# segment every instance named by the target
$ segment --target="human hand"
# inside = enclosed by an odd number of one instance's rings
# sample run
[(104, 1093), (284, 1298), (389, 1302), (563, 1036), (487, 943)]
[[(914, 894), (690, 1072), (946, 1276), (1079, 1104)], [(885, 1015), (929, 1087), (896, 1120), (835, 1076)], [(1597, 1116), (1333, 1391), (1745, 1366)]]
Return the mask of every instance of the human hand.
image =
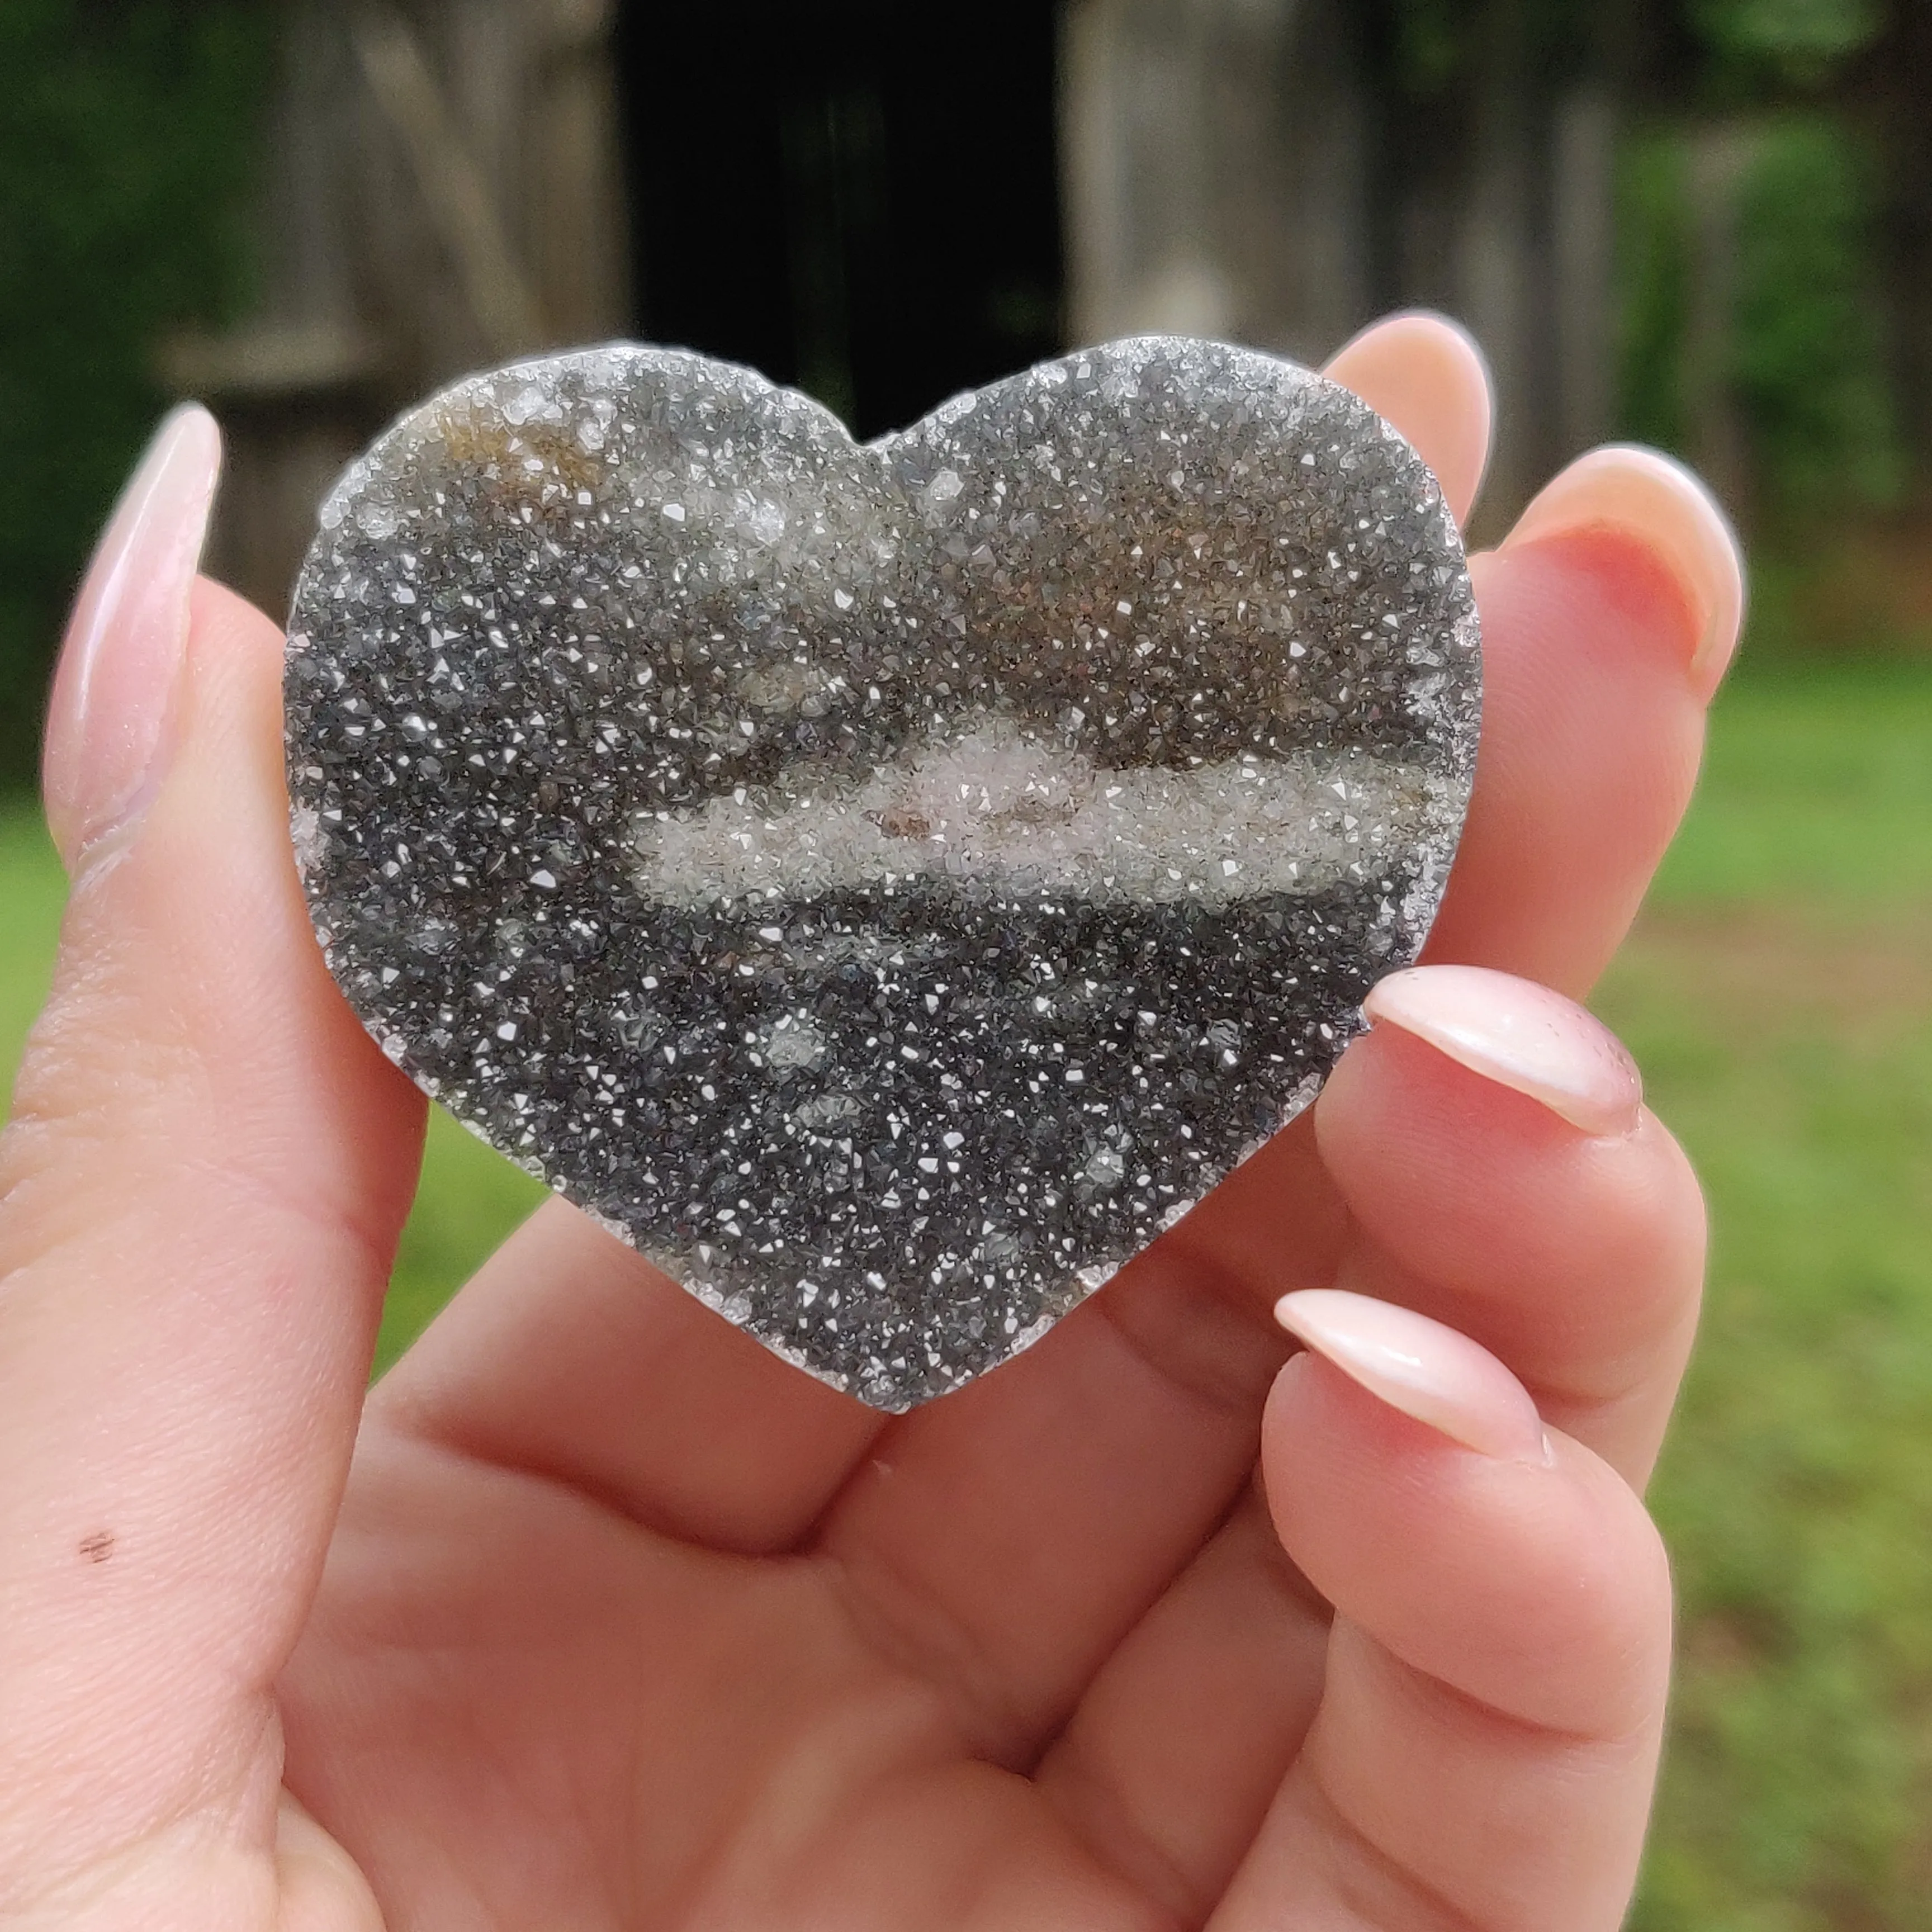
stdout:
[[(280, 638), (262, 616), (193, 574), (217, 458), (212, 424), (184, 416), (141, 471), (83, 592), (58, 679), (46, 756), (49, 815), (74, 879), (55, 993), (28, 1047), (0, 1168), (0, 1922), (46, 1932), (350, 1932), (350, 1928), (1610, 1928), (1628, 1897), (1657, 1751), (1669, 1634), (1665, 1566), (1635, 1493), (1654, 1456), (1694, 1325), (1702, 1237), (1695, 1183), (1607, 1036), (1558, 994), (1581, 994), (1616, 944), (1690, 792), (1707, 702), (1735, 638), (1740, 591), (1722, 523), (1690, 484), (1654, 460), (1598, 455), (1560, 477), (1497, 554), (1475, 560), (1488, 685), (1476, 801), (1430, 957), (1441, 963), (1390, 980), (1318, 1106), (1107, 1288), (1013, 1364), (926, 1410), (887, 1420), (785, 1366), (560, 1202), (534, 1215), (365, 1400), (381, 1295), (419, 1160), (424, 1104), (361, 1031), (322, 967), (290, 856), (280, 757)], [(1402, 319), (1351, 344), (1335, 372), (1406, 430), (1465, 511), (1486, 446), (1488, 399), (1477, 359), (1442, 324)]]

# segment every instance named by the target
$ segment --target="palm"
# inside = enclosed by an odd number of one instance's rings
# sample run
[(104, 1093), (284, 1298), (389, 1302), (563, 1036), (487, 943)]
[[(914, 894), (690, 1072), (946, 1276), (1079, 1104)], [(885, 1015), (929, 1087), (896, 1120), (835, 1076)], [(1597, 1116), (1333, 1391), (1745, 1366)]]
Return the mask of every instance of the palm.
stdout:
[[(374, 1404), (311, 1632), (284, 1685), (292, 1789), (356, 1850), (402, 1924), (442, 1923), (452, 1888), (507, 1924), (950, 1925), (1004, 1900), (988, 1922), (1133, 1927), (1201, 1918), (1246, 1847), (1318, 1702), (1326, 1611), (1293, 1570), (1250, 1494), (1263, 1399), (1286, 1345), (1267, 1320), (1268, 1283), (1233, 1284), (1181, 1248), (1159, 1252), (1001, 1378), (924, 1414), (885, 1424), (793, 1376), (555, 1209), (520, 1238), (554, 1282), (586, 1256), (598, 1279), (578, 1282), (627, 1375), (552, 1412), (601, 1433), (606, 1400), (648, 1418), (655, 1397), (677, 1398), (610, 1334), (624, 1319), (728, 1356), (742, 1407), (676, 1418), (682, 1437), (648, 1447), (626, 1476), (585, 1470), (586, 1442), (556, 1433), (516, 1445), (517, 1467), (461, 1447), (504, 1432), (447, 1398), (460, 1344), (434, 1334)], [(718, 1468), (718, 1441), (764, 1432), (773, 1475), (668, 1495), (653, 1472), (682, 1464)], [(511, 1322), (540, 1304), (512, 1249), (470, 1292)], [(1310, 1193), (1306, 1136), (1270, 1156), (1277, 1192)], [(1332, 1268), (1333, 1210), (1310, 1229), (1320, 1255), (1281, 1252), (1292, 1276)], [(1132, 1510), (1103, 1507), (1099, 1484), (1138, 1499)]]

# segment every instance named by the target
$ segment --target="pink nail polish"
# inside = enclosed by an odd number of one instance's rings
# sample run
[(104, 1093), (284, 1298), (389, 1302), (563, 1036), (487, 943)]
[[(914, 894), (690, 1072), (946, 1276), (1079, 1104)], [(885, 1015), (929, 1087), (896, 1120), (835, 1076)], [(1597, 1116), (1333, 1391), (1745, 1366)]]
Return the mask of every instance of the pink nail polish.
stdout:
[(1479, 1454), (1502, 1460), (1543, 1464), (1549, 1461), (1549, 1444), (1534, 1403), (1521, 1384), (1493, 1355), (1451, 1328), (1406, 1309), (1345, 1291), (1299, 1292), (1282, 1298), (1274, 1312), (1281, 1326), (1378, 1400)]
[(1420, 1038), (1468, 1070), (1537, 1101), (1586, 1134), (1603, 1137), (1630, 1132), (1641, 1118), (1642, 1082), (1635, 1064), (1621, 1042), (1587, 1010), (1545, 987), (1498, 971), (1474, 967), (1444, 965), (1408, 969), (1381, 980), (1364, 1003), (1364, 1013), (1375, 1024), (1390, 1024)]
[(53, 684), (42, 767), (50, 828), (70, 866), (88, 844), (126, 819), (146, 801), (172, 723), (176, 688), (188, 633), (190, 590), (199, 564), (220, 464), (220, 432), (206, 409), (188, 404), (166, 418), (129, 482), (99, 543), (70, 619)]
[(1690, 668), (1694, 684), (1706, 698), (1714, 691), (1736, 646), (1745, 605), (1742, 552), (1730, 523), (1712, 495), (1690, 470), (1659, 452), (1636, 446), (1618, 445), (1594, 449), (1565, 468), (1532, 501), (1502, 545), (1502, 549), (1595, 529), (1625, 531), (1644, 540), (1678, 578), (1695, 614), (1699, 631)]
[(1398, 428), (1436, 472), (1458, 521), (1465, 519), (1479, 491), (1492, 446), (1494, 382), (1479, 344), (1458, 322), (1435, 312), (1418, 310), (1387, 316), (1360, 332), (1334, 354), (1324, 373), (1366, 400)]

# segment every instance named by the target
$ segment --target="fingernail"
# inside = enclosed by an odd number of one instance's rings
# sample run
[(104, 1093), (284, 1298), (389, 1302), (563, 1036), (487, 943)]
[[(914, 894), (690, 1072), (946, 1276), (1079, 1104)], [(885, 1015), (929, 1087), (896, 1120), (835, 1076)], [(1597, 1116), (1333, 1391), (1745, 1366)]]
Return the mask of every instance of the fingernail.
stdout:
[(1373, 1024), (1390, 1024), (1418, 1037), (1462, 1066), (1544, 1105), (1569, 1124), (1592, 1136), (1621, 1136), (1634, 1129), (1640, 1117), (1643, 1090), (1639, 1070), (1620, 1040), (1586, 1010), (1547, 988), (1500, 971), (1473, 967), (1442, 964), (1400, 970), (1378, 982), (1364, 1004), (1364, 1012)]
[(1493, 431), (1493, 383), (1486, 358), (1474, 338), (1456, 320), (1434, 311), (1414, 309), (1384, 317), (1358, 332), (1331, 358), (1325, 372), (1395, 424), (1436, 473), (1454, 512), (1465, 518), (1478, 493), (1491, 451)]
[(170, 730), (188, 627), (190, 594), (202, 547), (220, 460), (220, 433), (208, 411), (192, 404), (174, 410), (161, 425), (124, 491), (101, 538), (69, 621), (50, 699), (43, 765), (46, 812), (56, 845), (70, 867), (88, 845), (136, 813), (154, 787)]
[(1714, 692), (1736, 649), (1744, 608), (1744, 580), (1740, 547), (1727, 517), (1705, 485), (1689, 470), (1656, 451), (1635, 446), (1610, 446), (1592, 451), (1564, 469), (1532, 500), (1501, 547), (1505, 550), (1522, 544), (1595, 530), (1625, 532), (1643, 540), (1672, 571), (1694, 611), (1698, 634), (1690, 667), (1694, 682), (1704, 696)]
[(1282, 1327), (1376, 1398), (1480, 1455), (1544, 1465), (1550, 1460), (1549, 1444), (1536, 1406), (1521, 1384), (1493, 1355), (1453, 1329), (1408, 1310), (1340, 1289), (1292, 1293), (1277, 1303), (1274, 1313)]

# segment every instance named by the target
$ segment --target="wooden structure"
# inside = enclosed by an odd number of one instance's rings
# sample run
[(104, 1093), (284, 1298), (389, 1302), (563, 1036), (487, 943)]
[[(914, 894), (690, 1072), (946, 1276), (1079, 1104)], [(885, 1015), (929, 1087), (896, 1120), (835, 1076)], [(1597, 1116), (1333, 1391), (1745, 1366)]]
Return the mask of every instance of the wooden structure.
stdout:
[(230, 334), (172, 340), (161, 352), (170, 386), (209, 402), (227, 434), (230, 466), (213, 542), (212, 567), (272, 613), (282, 611), (322, 491), (388, 417), (443, 380), (521, 352), (626, 333), (631, 320), (621, 154), (610, 52), (613, 0), (286, 0), (280, 82), (269, 113), (260, 217), (262, 294), (258, 312)]
[[(1055, 345), (1156, 328), (1221, 336), (1316, 359), (1384, 309), (1420, 302), (1462, 316), (1491, 356), (1502, 405), (1484, 521), (1492, 528), (1558, 463), (1608, 428), (1613, 116), (1603, 62), (1532, 58), (1526, 0), (1483, 0), (1484, 44), (1464, 84), (1424, 98), (1391, 81), (1372, 24), (1399, 11), (1376, 0), (998, 0), (964, 40), (952, 16), (876, 0), (830, 0), (812, 10), (749, 0), (675, 10), (610, 0), (279, 0), (285, 33), (260, 194), (262, 301), (233, 334), (170, 343), (164, 360), (171, 386), (212, 404), (230, 441), (214, 566), (272, 612), (281, 610), (326, 486), (388, 416), (454, 374), (526, 351), (634, 331), (743, 358), (820, 392), (871, 434)], [(718, 91), (689, 81), (667, 95), (656, 76), (718, 74), (734, 75), (730, 138), (715, 145)], [(1057, 10), (1060, 219), (1052, 215), (1053, 16)], [(638, 302), (627, 256), (633, 236), (646, 254)], [(652, 190), (626, 213), (626, 174)]]
[(1490, 0), (1480, 10), (1484, 44), (1466, 82), (1430, 92), (1404, 86), (1376, 31), (1390, 10), (1354, 0), (1067, 0), (1062, 80), (1070, 333), (1081, 340), (1150, 328), (1225, 336), (1307, 359), (1321, 358), (1375, 315), (1397, 306), (1434, 306), (1466, 320), (1490, 355), (1498, 388), (1498, 441), (1486, 497), (1486, 520), (1509, 514), (1562, 459), (1600, 438), (1610, 423), (1614, 134), (1606, 49), (1552, 60), (1534, 43), (1535, 10), (1514, 0)]
[(968, 10), (892, 0), (708, 0), (700, 7), (629, 0), (621, 9), (616, 62), (625, 98), (640, 334), (750, 364), (776, 381), (803, 386), (866, 437), (906, 425), (950, 394), (1008, 374), (1060, 347), (1062, 271), (1056, 141), (1055, 8), (1050, 0), (975, 0)]

